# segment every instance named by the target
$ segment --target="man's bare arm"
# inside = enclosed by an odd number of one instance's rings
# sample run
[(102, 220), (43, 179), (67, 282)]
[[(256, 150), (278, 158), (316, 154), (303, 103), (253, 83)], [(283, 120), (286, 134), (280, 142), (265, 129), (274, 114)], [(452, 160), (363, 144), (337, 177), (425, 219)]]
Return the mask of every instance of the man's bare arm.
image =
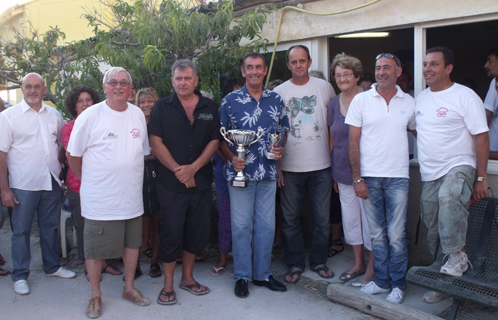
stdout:
[(66, 157), (68, 161), (72, 171), (81, 182), (82, 179), (82, 157), (80, 157), (70, 156), (72, 155), (68, 152), (66, 152)]
[(173, 158), (171, 154), (163, 142), (163, 139), (159, 137), (154, 135), (150, 135), (149, 140), (152, 150), (160, 162), (167, 168), (172, 171), (177, 168), (179, 167), (179, 165)]
[[(359, 146), (361, 134), (361, 127), (350, 126), (349, 135), (349, 148), (348, 146), (349, 162), (351, 167), (352, 173), (352, 178), (354, 182), (358, 181), (361, 177), (360, 164), (360, 150)], [(368, 198), (369, 194), (368, 188), (363, 180), (354, 184), (355, 194), (359, 197), (364, 199)]]
[[(480, 134), (475, 135), (476, 143), (476, 155), (477, 159), (476, 166), (476, 177), (487, 177), (487, 166), (489, 155), (489, 136), (488, 131)], [(487, 195), (488, 187), (488, 183), (483, 181), (481, 182), (476, 181), (474, 184), (473, 198), (477, 201), (483, 198)]]
[(492, 112), (486, 109), (485, 111), (486, 115), (487, 123), (488, 127), (490, 126), (492, 119), (494, 115)]
[(201, 154), (192, 164), (179, 166), (178, 168), (174, 169), (176, 177), (180, 182), (185, 183), (193, 179), (196, 172), (210, 161), (214, 154), (218, 150), (219, 144), (219, 140), (212, 140), (207, 144), (205, 148)]
[(223, 141), (220, 142), (219, 150), (226, 156), (227, 160), (231, 162), (236, 172), (239, 172), (243, 170), (245, 166), (245, 159), (242, 159), (231, 150), (227, 142), (223, 140)]
[(1, 200), (3, 205), (7, 207), (15, 207), (15, 204), (19, 204), (19, 203), (12, 191), (10, 189), (8, 179), (8, 170), (6, 158), (6, 153), (0, 151), (0, 184)]

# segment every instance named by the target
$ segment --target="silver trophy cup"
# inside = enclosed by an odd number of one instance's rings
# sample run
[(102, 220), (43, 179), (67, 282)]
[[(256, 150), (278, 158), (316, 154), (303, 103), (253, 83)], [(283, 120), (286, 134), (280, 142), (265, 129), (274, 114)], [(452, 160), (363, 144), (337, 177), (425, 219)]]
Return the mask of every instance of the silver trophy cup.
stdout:
[(267, 150), (278, 146), (282, 138), (282, 134), (281, 133), (277, 131), (276, 133), (268, 133), (266, 141), (267, 143), (267, 147), (265, 150), (265, 154), (268, 159), (273, 160), (277, 155)]
[[(221, 127), (220, 131), (226, 141), (231, 145), (237, 145), (237, 149), (236, 149), (238, 157), (245, 159), (246, 146), (247, 148), (254, 143), (259, 140), (264, 133), (264, 130), (260, 128), (257, 133), (255, 131), (247, 130), (226, 130), (225, 127)], [(248, 185), (246, 179), (241, 171), (237, 173), (236, 177), (230, 182), (233, 187), (240, 187), (244, 188)]]

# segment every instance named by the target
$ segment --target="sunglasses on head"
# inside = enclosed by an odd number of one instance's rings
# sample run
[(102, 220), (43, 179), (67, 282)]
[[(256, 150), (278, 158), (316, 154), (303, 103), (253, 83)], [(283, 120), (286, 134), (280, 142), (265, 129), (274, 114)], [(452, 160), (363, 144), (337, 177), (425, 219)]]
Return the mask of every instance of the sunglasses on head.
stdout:
[(401, 63), (399, 59), (399, 58), (392, 54), (388, 53), (382, 53), (378, 55), (377, 56), (375, 60), (377, 60), (376, 61), (383, 57), (384, 57), (395, 60), (396, 63), (398, 67), (401, 67)]

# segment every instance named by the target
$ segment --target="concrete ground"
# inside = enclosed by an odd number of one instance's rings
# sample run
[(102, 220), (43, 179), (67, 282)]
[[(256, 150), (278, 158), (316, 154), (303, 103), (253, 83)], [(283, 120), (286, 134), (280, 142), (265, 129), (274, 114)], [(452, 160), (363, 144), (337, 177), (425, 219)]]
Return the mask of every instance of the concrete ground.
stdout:
[[(294, 285), (287, 285), (288, 291), (283, 293), (273, 292), (265, 288), (249, 285), (250, 296), (242, 300), (234, 296), (233, 264), (229, 264), (224, 274), (219, 277), (210, 276), (209, 271), (216, 261), (217, 255), (215, 250), (208, 247), (205, 260), (195, 264), (194, 275), (198, 282), (209, 287), (212, 291), (204, 296), (195, 296), (178, 288), (176, 290), (179, 303), (171, 306), (157, 305), (156, 300), (162, 285), (162, 277), (153, 279), (148, 276), (150, 260), (142, 255), (141, 266), (145, 274), (136, 280), (135, 285), (152, 303), (147, 307), (138, 307), (120, 297), (123, 287), (122, 276), (103, 275), (101, 284), (103, 293), (103, 314), (101, 319), (200, 319), (294, 319), (298, 320), (317, 319), (353, 319), (358, 320), (376, 318), (351, 308), (331, 302), (326, 296), (327, 285), (331, 283), (341, 283), (338, 276), (352, 264), (352, 251), (349, 247), (342, 253), (328, 260), (328, 267), (335, 271), (336, 277), (326, 281), (310, 270), (306, 270), (301, 281)], [(10, 276), (0, 278), (0, 318), (8, 320), (37, 319), (86, 319), (85, 312), (90, 296), (90, 286), (83, 273), (83, 265), (76, 263), (76, 248), (72, 249), (67, 259), (61, 258), (62, 265), (78, 273), (75, 279), (63, 279), (46, 277), (41, 267), (41, 256), (37, 226), (35, 222), (31, 239), (32, 260), (28, 282), (32, 293), (23, 297), (14, 293)], [(439, 303), (431, 305), (421, 302), (421, 296), (425, 290), (409, 284), (403, 305), (436, 315), (445, 316), (451, 304), (451, 299), (446, 299)], [(461, 308), (458, 319), (497, 319), (498, 312), (470, 305), (464, 304)], [(0, 232), (0, 251), (8, 262), (3, 268), (12, 270), (10, 237), (11, 233), (8, 219)], [(283, 249), (277, 249), (271, 269), (274, 275), (281, 282), (287, 269), (283, 259)], [(175, 277), (176, 286), (179, 284), (182, 266), (178, 265)], [(385, 298), (386, 294), (378, 297)]]

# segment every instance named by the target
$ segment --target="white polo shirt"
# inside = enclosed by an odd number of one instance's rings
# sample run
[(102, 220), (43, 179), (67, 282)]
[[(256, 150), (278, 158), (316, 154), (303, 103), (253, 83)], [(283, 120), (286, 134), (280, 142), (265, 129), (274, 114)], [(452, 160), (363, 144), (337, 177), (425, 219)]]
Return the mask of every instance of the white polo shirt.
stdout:
[(385, 100), (376, 90), (377, 84), (373, 84), (372, 89), (358, 94), (352, 99), (345, 121), (349, 125), (361, 128), (360, 145), (360, 171), (362, 177), (409, 178), (409, 156), (407, 130), (415, 130), (415, 120), (414, 116), (415, 102), (411, 96), (405, 93), (396, 85), (397, 93), (390, 101), (388, 106)]
[(64, 121), (60, 113), (55, 109), (43, 103), (38, 113), (31, 108), (23, 99), (20, 103), (13, 106), (0, 113), (0, 151), (7, 153), (7, 161), (10, 178), (10, 188), (25, 190), (29, 191), (52, 190), (51, 175), (60, 183), (58, 178), (61, 170), (61, 165), (57, 158)]
[(490, 151), (498, 151), (498, 93), (496, 87), (496, 77), (491, 82), (486, 96), (484, 101), (484, 105), (485, 109), (491, 111), (493, 115), (489, 128), (490, 142)]
[(488, 131), (482, 100), (474, 91), (464, 86), (455, 83), (446, 90), (432, 92), (429, 87), (418, 95), (416, 101), (416, 121), (418, 156), (422, 181), (433, 181), (445, 175), (453, 168), (460, 165), (469, 165), (476, 168), (476, 148), (473, 135), (479, 134)]
[(142, 193), (144, 166), (144, 156), (150, 154), (145, 117), (142, 111), (136, 106), (128, 103), (128, 107), (125, 111), (119, 112), (111, 109), (105, 101), (86, 109), (76, 120), (67, 149), (72, 156), (82, 157), (82, 175), (80, 192), (82, 216), (92, 220), (125, 220), (134, 218), (142, 215), (144, 210)]

